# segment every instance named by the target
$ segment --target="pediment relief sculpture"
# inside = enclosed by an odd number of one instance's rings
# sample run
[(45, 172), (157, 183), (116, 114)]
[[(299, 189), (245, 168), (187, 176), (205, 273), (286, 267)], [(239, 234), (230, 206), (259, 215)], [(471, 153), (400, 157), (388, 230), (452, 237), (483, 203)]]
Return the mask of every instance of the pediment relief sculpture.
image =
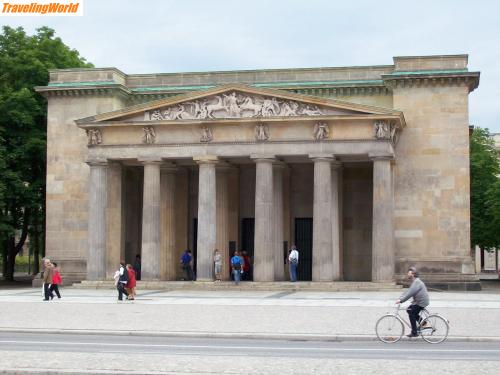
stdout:
[(314, 132), (313, 130), (314, 135), (314, 139), (317, 141), (322, 141), (320, 140), (328, 139), (330, 131), (328, 124), (324, 122), (317, 122), (314, 126)]
[(154, 128), (151, 126), (146, 126), (142, 128), (144, 133), (142, 140), (143, 143), (147, 144), (151, 144), (155, 143), (156, 140), (156, 136)]
[(311, 116), (330, 114), (339, 112), (332, 109), (324, 109), (315, 105), (303, 103), (292, 100), (285, 100), (274, 97), (269, 97), (249, 94), (233, 91), (227, 94), (221, 94), (209, 97), (181, 103), (159, 109), (157, 109), (146, 112), (145, 119), (153, 121), (168, 120), (199, 119), (228, 118), (274, 117)]
[(86, 132), (88, 139), (88, 145), (97, 145), (102, 143), (102, 137), (101, 130), (99, 129), (94, 129), (90, 128), (92, 129), (87, 129)]

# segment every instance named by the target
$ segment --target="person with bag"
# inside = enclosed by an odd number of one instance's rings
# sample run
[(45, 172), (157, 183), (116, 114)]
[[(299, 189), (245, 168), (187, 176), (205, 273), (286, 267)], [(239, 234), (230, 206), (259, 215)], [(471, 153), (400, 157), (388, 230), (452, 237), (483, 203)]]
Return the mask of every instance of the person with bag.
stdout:
[(45, 266), (43, 274), (43, 279), (44, 297), (44, 301), (49, 301), (50, 292), (50, 288), (53, 281), (53, 266), (51, 262), (50, 263), (50, 259), (46, 258), (45, 260), (44, 258), (44, 266)]
[(118, 272), (119, 273), (117, 285), (118, 295), (118, 300), (122, 302), (124, 293), (126, 297), (128, 297), (128, 293), (125, 289), (125, 287), (129, 279), (128, 277), (128, 273), (125, 266), (125, 262), (123, 259), (120, 263), (120, 266)]
[(56, 262), (54, 262), (53, 265), (53, 272), (52, 283), (49, 289), (50, 299), (54, 299), (54, 295), (53, 293), (55, 290), (56, 296), (57, 294), (58, 299), (62, 299), (59, 290), (59, 285), (62, 285), (62, 279), (60, 275), (60, 271), (58, 267)]
[(180, 262), (184, 272), (185, 278), (185, 280), (191, 281), (194, 280), (194, 277), (192, 265), (192, 259), (191, 250), (185, 250), (185, 251), (181, 257), (181, 258)]
[(231, 259), (231, 265), (233, 277), (235, 284), (238, 285), (240, 281), (242, 266), (241, 259), (238, 252), (236, 251)]
[(293, 245), (290, 251), (290, 253), (288, 257), (289, 264), (290, 278), (291, 282), (296, 282), (297, 280), (297, 270), (299, 259), (299, 253), (295, 245)]

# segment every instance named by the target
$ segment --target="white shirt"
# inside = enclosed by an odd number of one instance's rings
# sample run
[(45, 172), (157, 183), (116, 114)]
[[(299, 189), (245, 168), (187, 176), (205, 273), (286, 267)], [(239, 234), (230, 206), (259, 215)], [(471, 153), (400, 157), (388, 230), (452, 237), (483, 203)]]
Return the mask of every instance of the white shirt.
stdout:
[(288, 258), (290, 262), (293, 261), (299, 261), (299, 253), (296, 249), (292, 249), (289, 255), (289, 258)]

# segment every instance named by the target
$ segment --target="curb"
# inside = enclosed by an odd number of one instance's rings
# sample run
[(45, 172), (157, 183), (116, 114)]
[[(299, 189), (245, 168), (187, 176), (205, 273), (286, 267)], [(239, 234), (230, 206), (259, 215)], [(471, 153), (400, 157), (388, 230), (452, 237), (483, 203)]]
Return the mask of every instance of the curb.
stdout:
[[(112, 330), (89, 330), (67, 329), (34, 329), (12, 328), (0, 328), (0, 333), (23, 333), (48, 334), (96, 335), (127, 336), (162, 337), (201, 338), (248, 339), (306, 341), (378, 341), (377, 335), (335, 335), (313, 334), (262, 333), (248, 332), (200, 332), (178, 331), (134, 331)], [(500, 337), (494, 336), (451, 336), (445, 341), (462, 342), (500, 342)]]

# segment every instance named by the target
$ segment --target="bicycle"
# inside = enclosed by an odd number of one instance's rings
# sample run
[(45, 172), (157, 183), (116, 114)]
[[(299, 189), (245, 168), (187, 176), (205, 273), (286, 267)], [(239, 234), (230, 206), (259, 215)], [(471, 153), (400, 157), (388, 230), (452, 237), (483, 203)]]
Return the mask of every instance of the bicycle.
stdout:
[[(433, 344), (437, 344), (443, 342), (447, 338), (449, 330), (449, 323), (447, 319), (438, 314), (432, 314), (424, 308), (420, 313), (420, 322), (417, 327), (419, 335), (427, 342)], [(380, 318), (376, 324), (375, 329), (378, 339), (385, 343), (394, 343), (399, 341), (402, 337), (405, 331), (404, 326), (406, 325), (411, 331), (411, 326), (409, 322), (404, 319), (400, 316), (399, 311), (407, 309), (397, 305), (394, 313), (388, 313)]]

